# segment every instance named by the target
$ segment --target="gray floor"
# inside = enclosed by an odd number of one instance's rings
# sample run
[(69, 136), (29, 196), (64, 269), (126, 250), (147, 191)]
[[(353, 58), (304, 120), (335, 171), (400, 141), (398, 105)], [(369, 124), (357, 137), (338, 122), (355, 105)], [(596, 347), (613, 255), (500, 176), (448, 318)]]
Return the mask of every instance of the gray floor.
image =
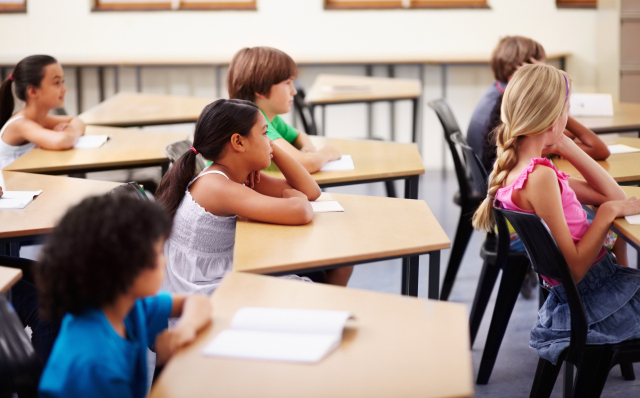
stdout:
[[(536, 291), (532, 299), (526, 301), (521, 295), (516, 304), (489, 383), (483, 386), (475, 385), (476, 397), (528, 397), (538, 359), (536, 352), (528, 346), (530, 329), (537, 319), (538, 300)], [(449, 173), (444, 180), (441, 172), (427, 172), (420, 180), (420, 199), (425, 200), (449, 237), (454, 238), (460, 210), (451, 200), (458, 187), (454, 173)], [(356, 266), (349, 287), (386, 292), (398, 293), (400, 289), (400, 259)], [(449, 301), (465, 304), (470, 309), (475, 293), (482, 262), (479, 256), (480, 246), (484, 238), (483, 233), (475, 232), (467, 249)], [(615, 367), (610, 373), (602, 397), (640, 397), (640, 380), (626, 381), (621, 377), (619, 368)], [(497, 293), (497, 286), (486, 312), (472, 352), (474, 371), (474, 380), (479, 366)], [(332, 192), (382, 196), (386, 194), (383, 183), (366, 185), (334, 188), (326, 190)], [(420, 263), (420, 297), (426, 297), (427, 275), (427, 256), (422, 257)], [(441, 279), (444, 274), (450, 250), (443, 250), (441, 258)], [(552, 397), (562, 397), (562, 378), (558, 377)], [(634, 249), (629, 249), (630, 264), (635, 264), (636, 255)], [(403, 184), (396, 181), (396, 188), (399, 193), (403, 192)], [(640, 379), (640, 364), (635, 364), (635, 371)]]

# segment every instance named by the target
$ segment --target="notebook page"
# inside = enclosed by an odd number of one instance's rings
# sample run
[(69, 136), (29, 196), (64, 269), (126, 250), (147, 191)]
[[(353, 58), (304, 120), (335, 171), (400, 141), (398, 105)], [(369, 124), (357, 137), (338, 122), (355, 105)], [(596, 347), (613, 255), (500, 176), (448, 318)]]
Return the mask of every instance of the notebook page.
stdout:
[(251, 359), (281, 361), (289, 361), (305, 363), (314, 363), (319, 361), (339, 345), (341, 339), (340, 335), (281, 333), (239, 330), (225, 330), (216, 336), (203, 350), (203, 354), (209, 356), (218, 356)]
[(32, 199), (36, 196), (38, 196), (41, 192), (42, 194), (42, 190), (37, 190), (39, 191), (4, 191), (2, 195), (1, 197), (0, 195), (0, 200), (9, 199)]
[(34, 197), (40, 194), (42, 190), (37, 191), (4, 191), (2, 196), (0, 198), (0, 209), (24, 209), (27, 205), (33, 201)]
[(617, 144), (613, 145), (607, 145), (611, 155), (628, 153), (639, 152), (640, 152), (640, 149), (621, 144)]
[(78, 140), (74, 146), (74, 148), (79, 149), (97, 148), (101, 146), (109, 139), (109, 135), (90, 135), (86, 136), (81, 136)]
[(341, 159), (340, 159), (326, 163), (319, 171), (338, 171), (351, 170), (355, 170), (355, 168), (351, 155), (342, 155)]
[(634, 225), (640, 225), (640, 214), (638, 215), (625, 216), (625, 219), (629, 224)]
[(336, 201), (321, 201), (319, 202), (310, 202), (314, 213), (337, 212), (344, 212), (344, 208)]
[(351, 313), (347, 311), (315, 310), (309, 309), (297, 309), (250, 307), (246, 307), (237, 311), (232, 320), (229, 329), (242, 330), (275, 332), (290, 333), (301, 333), (316, 334), (341, 335), (347, 320), (351, 317)]

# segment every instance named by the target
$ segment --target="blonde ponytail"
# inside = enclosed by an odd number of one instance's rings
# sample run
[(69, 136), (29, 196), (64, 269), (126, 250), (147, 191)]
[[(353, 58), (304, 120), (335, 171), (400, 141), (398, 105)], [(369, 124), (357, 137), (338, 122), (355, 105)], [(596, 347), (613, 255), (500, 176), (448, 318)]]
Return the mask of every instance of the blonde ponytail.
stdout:
[(507, 177), (518, 161), (517, 151), (519, 138), (541, 134), (549, 129), (556, 121), (564, 109), (566, 99), (568, 95), (567, 87), (570, 81), (567, 75), (554, 67), (544, 64), (524, 65), (514, 74), (505, 91), (501, 109), (501, 123), (492, 133), (496, 136), (497, 156), (492, 171), (489, 177), (487, 196), (473, 215), (472, 221), (474, 228), (488, 231), (494, 226), (493, 205), (497, 192), (502, 186)]

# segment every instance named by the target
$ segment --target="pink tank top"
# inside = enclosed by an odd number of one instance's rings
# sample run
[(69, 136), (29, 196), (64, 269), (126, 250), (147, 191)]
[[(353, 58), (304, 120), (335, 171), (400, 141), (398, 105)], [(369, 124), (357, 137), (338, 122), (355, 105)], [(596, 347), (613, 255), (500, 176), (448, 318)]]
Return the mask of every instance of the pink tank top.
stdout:
[[(534, 169), (535, 165), (543, 165), (551, 168), (556, 172), (561, 189), (561, 199), (564, 213), (567, 224), (574, 243), (578, 243), (590, 226), (586, 213), (577, 199), (574, 191), (570, 188), (568, 180), (568, 175), (556, 169), (549, 159), (545, 158), (532, 158), (531, 163), (522, 172), (513, 183), (506, 187), (498, 189), (496, 195), (496, 199), (501, 203), (501, 207), (510, 210), (515, 210), (528, 213), (534, 213), (534, 211), (521, 209), (513, 203), (512, 198), (513, 190), (522, 189), (529, 175)], [(606, 253), (606, 249), (603, 245), (597, 258), (596, 262), (600, 260)], [(560, 284), (557, 281), (544, 277), (542, 278), (553, 286)]]

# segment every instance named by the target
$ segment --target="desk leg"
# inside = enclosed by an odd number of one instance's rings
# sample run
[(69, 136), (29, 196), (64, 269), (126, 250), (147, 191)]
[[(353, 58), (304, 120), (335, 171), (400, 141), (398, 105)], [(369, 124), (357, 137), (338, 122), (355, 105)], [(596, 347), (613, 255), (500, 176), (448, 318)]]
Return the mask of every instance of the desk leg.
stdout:
[(77, 110), (77, 114), (83, 113), (82, 112), (82, 107), (83, 109), (82, 101), (83, 103), (82, 92), (83, 88), (82, 87), (82, 67), (78, 66), (75, 69), (75, 74), (76, 92)]
[(105, 86), (104, 71), (104, 67), (100, 65), (97, 69), (98, 74), (99, 94), (99, 98), (100, 102), (103, 102), (105, 98)]
[(439, 290), (440, 268), (440, 250), (436, 250), (429, 253), (429, 264), (428, 287), (428, 298), (438, 300), (439, 298)]
[[(406, 295), (410, 296), (417, 297), (418, 293), (419, 260), (419, 256), (413, 256), (409, 257), (402, 258), (402, 295)], [(431, 291), (431, 285), (430, 288)]]
[(19, 257), (20, 247), (20, 242), (11, 242), (9, 243), (4, 243), (0, 244), (0, 255), (3, 255), (11, 257)]
[(405, 180), (405, 199), (412, 199), (417, 200), (418, 198), (418, 194), (419, 176), (413, 176), (406, 179)]
[[(368, 139), (372, 139), (373, 137), (373, 116), (372, 105), (371, 101), (366, 103), (367, 113), (367, 135)], [(373, 66), (371, 65), (366, 65), (365, 69), (366, 73), (366, 76), (373, 76)]]
[[(395, 101), (391, 100), (393, 101), (390, 101), (390, 141), (395, 142)], [(395, 73), (394, 66), (395, 65), (391, 64), (387, 66), (387, 73), (389, 78), (395, 78)]]
[(420, 145), (422, 140), (420, 136), (420, 138), (419, 142), (418, 139), (418, 122), (419, 102), (419, 98), (415, 98), (412, 100), (413, 108), (413, 113), (412, 138), (412, 142), (417, 144)]

